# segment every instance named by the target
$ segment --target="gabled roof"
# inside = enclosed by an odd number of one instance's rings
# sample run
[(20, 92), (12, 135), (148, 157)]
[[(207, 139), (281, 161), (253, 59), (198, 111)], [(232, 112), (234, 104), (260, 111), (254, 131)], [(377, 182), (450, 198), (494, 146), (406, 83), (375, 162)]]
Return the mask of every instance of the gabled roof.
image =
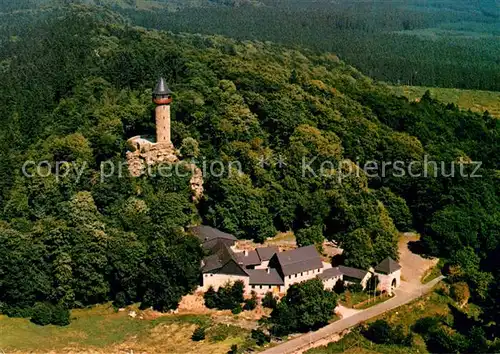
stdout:
[(224, 260), (220, 258), (221, 257), (217, 254), (213, 254), (203, 258), (202, 274), (203, 273), (209, 273), (221, 268), (223, 265)]
[(276, 269), (269, 269), (269, 273), (267, 269), (250, 269), (245, 271), (249, 274), (249, 285), (285, 285), (283, 280), (278, 273)]
[(228, 233), (226, 233), (212, 227), (204, 225), (193, 227), (189, 230), (200, 240), (200, 242), (204, 243), (218, 239), (220, 239), (236, 241), (237, 239), (236, 237)]
[(170, 95), (173, 93), (172, 92), (168, 87), (164, 78), (162, 76), (157, 83), (153, 92), (154, 95), (158, 95), (162, 96), (163, 95)]
[(215, 254), (220, 252), (221, 250), (222, 249), (227, 247), (226, 243), (222, 240), (221, 239), (217, 239), (213, 241), (209, 241), (203, 244), (203, 248), (209, 251), (210, 254)]
[(390, 274), (400, 269), (402, 269), (401, 268), (400, 264), (395, 261), (391, 258), (387, 257), (374, 268), (376, 272), (380, 273), (389, 274)]
[(259, 257), (257, 252), (254, 250), (246, 252), (239, 252), (235, 253), (235, 256), (239, 263), (244, 265), (245, 266), (251, 266), (260, 265), (261, 261)]
[(303, 272), (315, 269), (319, 269), (323, 267), (323, 263), (322, 262), (319, 254), (314, 245), (299, 248), (289, 251), (282, 252), (275, 255), (279, 263), (284, 276), (286, 276)]
[(341, 276), (344, 274), (340, 271), (339, 267), (332, 267), (334, 268), (329, 268), (325, 270), (320, 274), (318, 276), (321, 280), (325, 280)]
[(204, 258), (203, 261), (204, 264), (202, 270), (203, 273), (209, 272), (213, 272), (215, 270), (219, 269), (223, 266), (228, 262), (234, 258), (231, 252), (225, 245), (221, 244), (221, 247), (217, 251), (217, 252)]
[(271, 259), (273, 255), (279, 252), (279, 248), (276, 246), (267, 246), (269, 247), (265, 247), (257, 248), (256, 251), (261, 261), (267, 261)]
[(369, 273), (368, 271), (341, 265), (339, 266), (338, 267), (339, 271), (345, 276), (361, 280), (365, 278), (365, 276)]
[(237, 259), (234, 254), (232, 250), (224, 244), (220, 243), (221, 247), (216, 251), (218, 252), (204, 258), (203, 261), (202, 273), (217, 273), (217, 270), (221, 269), (228, 263), (232, 262), (239, 268), (246, 274), (245, 270), (241, 263)]

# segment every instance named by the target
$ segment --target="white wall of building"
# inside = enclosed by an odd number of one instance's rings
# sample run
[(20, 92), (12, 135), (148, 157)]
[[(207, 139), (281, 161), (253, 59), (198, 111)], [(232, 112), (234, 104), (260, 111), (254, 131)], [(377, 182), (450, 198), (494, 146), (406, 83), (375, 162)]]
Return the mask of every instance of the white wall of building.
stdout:
[(328, 279), (323, 280), (323, 282), (325, 289), (332, 290), (335, 285), (336, 284), (338, 280), (342, 280), (343, 276), (341, 275), (339, 275), (339, 276)]
[(248, 294), (250, 294), (252, 290), (253, 291), (258, 295), (263, 297), (266, 293), (271, 292), (276, 295), (286, 292), (284, 286), (270, 285), (250, 285), (249, 288)]
[(220, 274), (204, 273), (203, 276), (203, 284), (202, 289), (206, 292), (211, 285), (216, 291), (222, 286), (226, 285), (228, 282), (233, 283), (239, 280), (243, 281), (245, 288), (245, 292), (248, 292), (249, 284), (249, 276), (241, 276), (224, 274)]
[(316, 269), (308, 271), (290, 275), (285, 277), (284, 281), (285, 285), (285, 291), (287, 291), (290, 286), (297, 283), (312, 279), (318, 276), (323, 270), (321, 267), (320, 269)]
[(392, 293), (392, 283), (395, 278), (396, 282), (396, 287), (400, 287), (401, 277), (401, 270), (398, 270), (388, 275), (384, 274), (376, 273), (378, 277), (379, 281), (378, 289), (381, 291), (385, 291), (389, 293)]

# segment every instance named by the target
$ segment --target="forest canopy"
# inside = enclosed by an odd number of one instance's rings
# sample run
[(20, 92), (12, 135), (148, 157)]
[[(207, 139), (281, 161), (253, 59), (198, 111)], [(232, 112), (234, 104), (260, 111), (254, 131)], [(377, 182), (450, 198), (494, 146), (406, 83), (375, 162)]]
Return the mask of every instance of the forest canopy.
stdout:
[[(389, 89), (367, 77), (329, 52), (320, 54), (257, 41), (241, 41), (218, 36), (175, 34), (130, 27), (121, 15), (81, 5), (62, 10), (60, 16), (16, 29), (16, 36), (2, 31), (0, 55), (0, 93), (5, 103), (0, 106), (1, 131), (0, 200), (0, 311), (12, 315), (25, 315), (41, 301), (69, 308), (110, 301), (120, 306), (134, 302), (164, 311), (175, 308), (181, 296), (197, 288), (202, 251), (197, 241), (186, 230), (202, 221), (240, 237), (262, 241), (280, 231), (295, 230), (306, 245), (323, 238), (336, 241), (345, 251), (346, 264), (367, 269), (388, 256), (397, 259), (398, 231), (414, 229), (422, 233), (428, 254), (450, 257), (472, 271), (463, 273), (464, 281), (471, 283), (472, 295), (494, 308), (493, 294), (500, 238), (499, 175), (500, 123), (491, 116), (462, 111), (453, 105), (445, 105), (426, 95), (417, 103), (392, 95)], [(137, 135), (154, 135), (152, 88), (162, 74), (174, 90), (172, 135), (174, 145), (179, 148), (189, 140), (194, 161), (240, 161), (242, 173), (205, 176), (205, 196), (199, 204), (192, 203), (188, 176), (164, 178), (118, 176), (102, 179), (99, 165), (104, 161), (124, 161), (128, 138)], [(88, 166), (79, 178), (26, 177), (21, 170), (27, 160), (55, 162), (62, 160)], [(368, 161), (418, 162), (417, 171), (429, 170), (433, 176), (371, 176), (359, 168)], [(339, 179), (335, 172), (313, 175), (301, 172), (304, 158), (315, 171), (327, 161), (358, 172)], [(458, 163), (469, 175), (475, 172), (482, 178), (446, 177), (451, 163)], [(463, 261), (472, 257), (456, 252), (465, 249), (476, 258), (472, 265)], [(483, 162), (478, 171), (474, 160)]]
[(338, 1), (320, 0), (316, 1), (288, 0), (284, 1), (266, 0), (255, 2), (236, 0), (198, 1), (197, 6), (175, 6), (175, 12), (172, 8), (149, 10), (140, 7), (138, 1), (135, 8), (126, 7), (117, 9), (133, 23), (145, 27), (171, 31), (210, 34), (219, 34), (243, 40), (261, 40), (308, 48), (319, 51), (331, 51), (372, 78), (396, 84), (477, 89), (500, 91), (500, 38), (500, 8), (496, 0), (485, 0), (473, 2), (467, 0), (393, 1), (362, 1), (342, 0)]

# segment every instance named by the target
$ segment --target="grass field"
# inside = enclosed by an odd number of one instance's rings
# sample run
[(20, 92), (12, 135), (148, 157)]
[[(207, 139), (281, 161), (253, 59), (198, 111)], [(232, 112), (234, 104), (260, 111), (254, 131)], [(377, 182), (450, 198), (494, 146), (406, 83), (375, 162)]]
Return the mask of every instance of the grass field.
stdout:
[[(60, 352), (126, 353), (136, 352), (161, 353), (227, 353), (232, 344), (236, 344), (240, 348), (251, 346), (252, 342), (249, 338), (249, 330), (231, 325), (214, 323), (209, 315), (169, 315), (156, 318), (132, 318), (128, 316), (128, 311), (122, 312), (116, 312), (109, 306), (102, 305), (91, 309), (77, 310), (72, 311), (72, 323), (66, 327), (47, 326), (43, 327), (35, 325), (27, 319), (0, 317), (0, 347), (5, 353)], [(207, 327), (205, 340), (197, 342), (191, 340), (192, 333), (199, 325)]]
[(464, 109), (469, 109), (475, 112), (483, 112), (487, 110), (494, 116), (500, 118), (500, 92), (483, 91), (475, 90), (466, 90), (446, 88), (437, 88), (410, 86), (391, 86), (392, 91), (397, 95), (404, 96), (411, 100), (414, 100), (423, 96), (426, 90), (430, 91), (432, 97), (446, 103), (453, 103)]

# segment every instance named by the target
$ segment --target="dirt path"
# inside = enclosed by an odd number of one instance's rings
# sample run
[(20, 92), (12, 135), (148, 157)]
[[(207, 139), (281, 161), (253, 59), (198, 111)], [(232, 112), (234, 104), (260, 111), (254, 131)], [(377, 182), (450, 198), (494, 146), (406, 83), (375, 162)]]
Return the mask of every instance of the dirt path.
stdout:
[(409, 248), (419, 240), (419, 235), (407, 233), (402, 235), (399, 241), (399, 250), (400, 258), (399, 262), (402, 268), (402, 278), (401, 280), (412, 285), (421, 285), (421, 279), (427, 270), (435, 266), (438, 262), (438, 258), (425, 258), (412, 252)]

